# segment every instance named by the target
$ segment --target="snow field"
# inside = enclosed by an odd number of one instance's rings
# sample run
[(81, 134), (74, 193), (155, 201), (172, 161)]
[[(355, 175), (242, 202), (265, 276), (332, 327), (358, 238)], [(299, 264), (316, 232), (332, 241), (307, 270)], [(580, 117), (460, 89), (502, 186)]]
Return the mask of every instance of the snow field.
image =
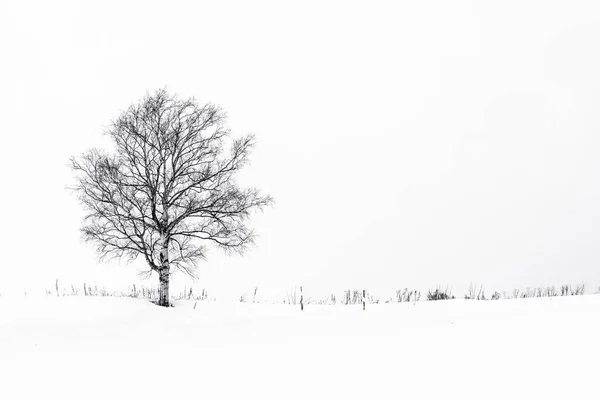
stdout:
[(395, 304), (368, 305), (365, 312), (358, 306), (307, 306), (303, 313), (298, 306), (239, 303), (207, 303), (181, 300), (174, 308), (164, 309), (140, 299), (79, 297), (9, 298), (0, 297), (0, 399), (156, 399), (160, 398), (247, 399), (525, 399), (600, 398), (598, 374), (600, 370), (600, 295), (489, 301), (459, 300)]

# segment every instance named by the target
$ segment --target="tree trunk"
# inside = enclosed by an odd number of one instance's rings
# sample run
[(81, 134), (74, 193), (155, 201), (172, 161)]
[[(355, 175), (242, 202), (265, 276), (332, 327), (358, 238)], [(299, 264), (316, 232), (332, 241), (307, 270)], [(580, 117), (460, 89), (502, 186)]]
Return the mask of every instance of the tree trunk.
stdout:
[(161, 240), (162, 244), (161, 248), (160, 259), (161, 264), (159, 272), (159, 306), (169, 307), (170, 305), (169, 289), (170, 267), (168, 253), (168, 249), (169, 245), (168, 240), (164, 234)]
[(170, 275), (168, 267), (166, 268), (162, 268), (159, 272), (159, 300), (158, 305), (166, 307), (169, 307), (170, 304), (169, 299), (169, 283)]

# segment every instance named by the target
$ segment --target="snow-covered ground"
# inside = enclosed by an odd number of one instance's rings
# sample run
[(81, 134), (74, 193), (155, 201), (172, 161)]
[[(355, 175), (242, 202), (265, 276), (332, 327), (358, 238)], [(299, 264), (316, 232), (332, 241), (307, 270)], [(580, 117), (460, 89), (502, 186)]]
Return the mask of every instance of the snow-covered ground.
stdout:
[(296, 306), (238, 303), (232, 304), (210, 303), (180, 302), (172, 309), (159, 308), (142, 299), (73, 297), (13, 298), (0, 297), (0, 399), (441, 399), (600, 399), (600, 295), (574, 297), (486, 301), (454, 300), (450, 301), (370, 305), (363, 312), (360, 306), (307, 306), (303, 313)]

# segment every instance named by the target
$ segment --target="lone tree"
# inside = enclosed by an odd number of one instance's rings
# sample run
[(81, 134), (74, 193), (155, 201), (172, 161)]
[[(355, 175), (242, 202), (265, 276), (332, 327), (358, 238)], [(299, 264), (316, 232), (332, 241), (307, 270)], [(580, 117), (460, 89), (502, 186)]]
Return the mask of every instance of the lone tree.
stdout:
[(222, 109), (211, 104), (200, 105), (193, 99), (182, 100), (161, 89), (128, 108), (110, 125), (106, 132), (116, 147), (112, 154), (94, 148), (69, 161), (77, 179), (74, 188), (85, 211), (82, 233), (85, 240), (95, 244), (101, 258), (124, 258), (130, 261), (142, 255), (150, 268), (143, 272), (148, 276), (155, 270), (159, 277), (159, 305), (169, 306), (169, 275), (177, 269), (194, 277), (197, 262), (205, 257), (206, 249), (203, 243), (213, 243), (226, 250), (242, 252), (254, 241), (254, 233), (246, 224), (250, 214), (271, 204), (271, 197), (261, 195), (258, 189), (241, 189), (235, 182), (236, 173), (247, 164), (254, 137), (249, 135), (233, 140), (225, 124), (226, 114)]

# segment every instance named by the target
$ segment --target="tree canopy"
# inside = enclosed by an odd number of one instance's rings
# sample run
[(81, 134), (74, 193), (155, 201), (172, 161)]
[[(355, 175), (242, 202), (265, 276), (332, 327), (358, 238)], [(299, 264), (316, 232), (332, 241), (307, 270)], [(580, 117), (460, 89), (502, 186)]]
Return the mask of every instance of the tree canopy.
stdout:
[(112, 122), (106, 131), (115, 146), (113, 153), (94, 148), (70, 161), (77, 180), (74, 188), (85, 211), (82, 231), (84, 239), (95, 244), (101, 257), (124, 257), (130, 261), (142, 255), (149, 266), (147, 273), (157, 272), (162, 276), (171, 272), (171, 266), (194, 277), (197, 263), (206, 256), (206, 242), (230, 251), (242, 252), (255, 240), (255, 233), (247, 224), (250, 214), (273, 203), (271, 196), (263, 196), (257, 188), (240, 188), (235, 179), (237, 172), (248, 164), (248, 158), (255, 141), (253, 134), (233, 139), (226, 125), (226, 112), (212, 104), (198, 105), (194, 99), (180, 99), (160, 89), (153, 94), (148, 94), (138, 103), (131, 106)]

